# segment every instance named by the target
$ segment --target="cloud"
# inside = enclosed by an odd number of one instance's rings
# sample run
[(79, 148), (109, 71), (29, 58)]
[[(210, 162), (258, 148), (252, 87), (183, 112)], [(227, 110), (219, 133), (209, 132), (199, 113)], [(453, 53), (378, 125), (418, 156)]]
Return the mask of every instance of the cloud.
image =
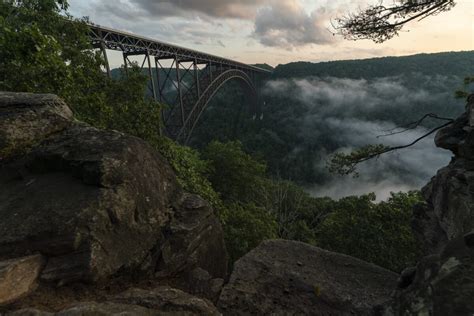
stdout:
[(256, 8), (265, 2), (265, 0), (131, 0), (131, 3), (135, 5), (150, 15), (157, 16), (186, 16), (192, 13), (202, 14), (213, 17), (226, 18), (252, 19), (255, 15)]
[[(391, 146), (407, 144), (428, 132), (429, 127), (424, 127), (388, 137), (378, 137), (418, 116), (417, 111), (423, 112), (426, 105), (434, 112), (441, 111), (433, 104), (439, 104), (444, 107), (446, 103), (442, 102), (453, 97), (443, 92), (432, 93), (433, 89), (411, 88), (408, 79), (401, 77), (380, 78), (372, 80), (356, 80), (344, 78), (315, 78), (276, 80), (267, 83), (263, 92), (271, 109), (272, 96), (289, 99), (286, 103), (304, 106), (304, 112), (299, 114), (293, 125), (298, 127), (299, 138), (303, 141), (294, 151), (293, 155), (297, 157), (299, 152), (307, 148), (318, 148), (312, 163), (320, 173), (321, 178), (330, 179), (306, 188), (313, 196), (329, 196), (333, 198), (339, 198), (349, 195), (357, 195), (373, 192), (377, 194), (379, 200), (386, 199), (393, 192), (419, 189), (428, 182), (438, 169), (448, 164), (452, 153), (435, 147), (432, 135), (413, 147), (384, 155), (377, 159), (361, 164), (359, 168), (360, 177), (356, 178), (331, 175), (326, 171), (326, 162), (333, 153), (342, 151), (347, 152), (364, 145), (381, 143)], [(437, 76), (420, 78), (434, 87), (439, 87), (433, 91), (451, 91), (440, 87), (450, 85), (450, 78)]]
[(300, 1), (290, 0), (281, 0), (279, 1), (273, 1), (264, 7), (260, 8), (255, 19), (255, 27), (253, 37), (259, 40), (261, 44), (267, 46), (289, 48), (311, 44), (328, 44), (334, 42), (334, 36), (327, 30), (326, 25), (332, 15), (325, 8), (319, 8), (308, 14), (302, 5)]

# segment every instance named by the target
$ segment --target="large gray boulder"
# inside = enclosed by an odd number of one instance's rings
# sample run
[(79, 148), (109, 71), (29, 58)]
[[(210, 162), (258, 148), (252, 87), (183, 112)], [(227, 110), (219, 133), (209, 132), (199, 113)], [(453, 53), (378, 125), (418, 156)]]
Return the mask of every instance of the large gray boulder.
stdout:
[(423, 247), (425, 254), (436, 254), (441, 252), (449, 241), (460, 237), (474, 228), (474, 118), (474, 95), (471, 95), (464, 114), (447, 127), (438, 132), (435, 139), (437, 146), (452, 151), (454, 156), (450, 164), (446, 167), (441, 169), (426, 187), (422, 191), (428, 204), (418, 206), (415, 211), (415, 216), (413, 224), (415, 232)]
[(7, 313), (6, 316), (65, 316), (98, 315), (104, 316), (121, 315), (178, 315), (202, 315), (211, 316), (220, 314), (214, 305), (205, 299), (198, 298), (176, 289), (163, 286), (152, 290), (136, 289), (130, 289), (120, 294), (112, 296), (101, 302), (86, 302), (76, 303), (58, 312), (48, 312), (31, 308), (27, 308)]
[(216, 307), (210, 302), (205, 299), (195, 297), (180, 290), (163, 286), (151, 290), (135, 289), (131, 289), (110, 299), (110, 302), (142, 306), (151, 309), (168, 313), (178, 313), (189, 315), (220, 315)]
[(33, 146), (48, 136), (58, 132), (64, 129), (71, 124), (73, 114), (67, 105), (61, 99), (54, 95), (47, 94), (43, 95), (23, 93), (22, 94), (5, 92), (0, 92), (0, 161), (25, 151), (29, 147)]
[[(42, 281), (63, 284), (75, 281), (103, 281), (113, 276), (151, 277), (157, 273), (162, 277), (173, 276), (198, 267), (205, 269), (214, 277), (224, 277), (227, 272), (227, 259), (221, 226), (210, 206), (200, 198), (183, 193), (171, 168), (161, 155), (143, 140), (114, 131), (100, 130), (72, 120), (69, 109), (60, 99), (51, 95), (40, 95), (0, 93), (0, 123), (8, 125), (8, 133), (0, 133), (0, 152), (14, 152), (4, 147), (21, 142), (27, 150), (17, 150), (0, 164), (0, 259), (6, 259), (37, 253), (44, 255), (48, 261), (41, 275)], [(219, 254), (219, 260), (212, 260), (212, 254)]]
[(397, 283), (397, 275), (380, 267), (346, 255), (331, 252), (299, 242), (279, 240), (265, 242), (236, 262), (235, 267), (228, 284), (224, 287), (218, 302), (218, 308), (226, 315), (371, 315), (373, 307), (384, 303), (390, 299), (390, 294)]
[(171, 202), (177, 193), (177, 186), (171, 169), (161, 156), (140, 139), (109, 131), (103, 131), (81, 124), (76, 124), (63, 131), (50, 137), (19, 160), (3, 165), (0, 179), (0, 212), (0, 256), (19, 256), (38, 251), (50, 258), (41, 278), (53, 281), (95, 280), (106, 278), (121, 269), (137, 269), (143, 264), (150, 252), (163, 239), (161, 230), (171, 218)]
[(420, 261), (416, 268), (402, 278), (391, 304), (380, 314), (386, 316), (411, 316), (424, 315), (443, 316), (447, 315), (470, 316), (474, 315), (474, 253), (474, 233), (458, 238), (449, 242), (441, 254), (427, 256)]
[(152, 310), (145, 307), (134, 305), (121, 304), (105, 302), (106, 303), (86, 302), (76, 305), (56, 313), (52, 312), (48, 312), (30, 308), (23, 309), (5, 314), (8, 316), (90, 316), (138, 316), (136, 315), (145, 316), (167, 315), (156, 311)]

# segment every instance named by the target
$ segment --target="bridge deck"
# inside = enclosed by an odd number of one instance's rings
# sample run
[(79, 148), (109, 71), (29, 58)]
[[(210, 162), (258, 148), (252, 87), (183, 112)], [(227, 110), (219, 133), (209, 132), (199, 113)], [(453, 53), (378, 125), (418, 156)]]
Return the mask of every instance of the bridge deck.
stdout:
[[(271, 71), (229, 59), (182, 47), (121, 31), (92, 24), (89, 24), (90, 30), (89, 38), (94, 47), (100, 48), (104, 56), (105, 65), (109, 78), (111, 74), (106, 49), (119, 51), (123, 54), (125, 74), (128, 74), (128, 66), (132, 64), (128, 57), (142, 55), (141, 69), (147, 68), (149, 78), (148, 87), (154, 100), (166, 105), (162, 111), (162, 117), (165, 134), (173, 139), (187, 143), (198, 120), (212, 98), (222, 85), (233, 78), (240, 81), (254, 99), (254, 111), (258, 110), (257, 97), (255, 86), (261, 76), (272, 72)], [(170, 65), (164, 67), (163, 60), (167, 60)], [(166, 92), (170, 89), (176, 93)]]
[(147, 53), (152, 56), (162, 59), (175, 59), (176, 57), (182, 61), (195, 62), (199, 64), (220, 64), (237, 69), (248, 70), (263, 73), (270, 73), (271, 71), (229, 59), (167, 43), (149, 38), (93, 24), (89, 24), (91, 32), (90, 36), (94, 46), (99, 47), (103, 44), (108, 49), (121, 51), (129, 55)]

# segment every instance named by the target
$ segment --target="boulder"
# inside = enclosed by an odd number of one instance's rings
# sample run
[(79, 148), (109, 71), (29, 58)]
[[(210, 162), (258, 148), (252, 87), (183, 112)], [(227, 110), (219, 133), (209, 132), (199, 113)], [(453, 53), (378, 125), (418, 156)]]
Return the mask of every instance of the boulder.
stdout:
[[(72, 120), (69, 109), (56, 97), (39, 95), (0, 93), (0, 119), (8, 123), (8, 130), (19, 132), (0, 133), (0, 145), (14, 143), (20, 139), (29, 146), (28, 150), (0, 163), (0, 258), (7, 259), (41, 252), (47, 259), (47, 264), (41, 275), (41, 281), (62, 284), (77, 281), (93, 282), (106, 280), (113, 276), (143, 277), (152, 276), (158, 272), (158, 276), (167, 277), (199, 267), (207, 270), (212, 276), (223, 277), (227, 272), (226, 254), (221, 226), (211, 207), (200, 198), (182, 192), (168, 163), (158, 152), (143, 140), (114, 131), (100, 130), (79, 122)], [(33, 128), (42, 127), (35, 132), (27, 133), (29, 123)], [(217, 261), (211, 257), (219, 253)]]
[(0, 305), (4, 305), (14, 301), (26, 295), (36, 287), (39, 275), (44, 264), (43, 256), (35, 255), (16, 259), (8, 260), (0, 262)]
[(226, 315), (371, 315), (373, 307), (382, 304), (390, 299), (390, 294), (397, 283), (397, 275), (380, 267), (346, 255), (331, 252), (299, 242), (277, 240), (266, 241), (236, 262), (235, 267), (228, 284), (224, 287), (218, 302), (218, 308)]
[(40, 252), (50, 258), (42, 276), (44, 280), (67, 282), (77, 280), (96, 280), (106, 278), (121, 269), (137, 269), (162, 238), (161, 228), (169, 221), (171, 209), (170, 202), (177, 189), (174, 175), (165, 160), (142, 140), (116, 132), (99, 130), (82, 124), (75, 124), (67, 129), (50, 137), (19, 160), (3, 165), (3, 171), (0, 176), (0, 200), (0, 256), (22, 255), (33, 252)]
[(467, 239), (461, 237), (450, 241), (440, 255), (431, 255), (426, 257), (421, 260), (414, 271), (412, 276), (404, 282), (400, 282), (391, 304), (380, 312), (380, 315), (388, 316), (395, 315), (399, 316), (410, 315), (424, 315), (443, 316), (447, 315), (470, 316), (474, 314), (474, 247), (470, 246)]
[(162, 312), (173, 313), (184, 313), (188, 315), (220, 315), (220, 314), (214, 305), (207, 300), (195, 297), (180, 290), (168, 287), (159, 287), (153, 290), (131, 289), (110, 299), (111, 302), (123, 304), (137, 305)]
[(188, 272), (185, 278), (186, 290), (190, 293), (201, 297), (205, 297), (215, 303), (217, 301), (222, 289), (225, 282), (223, 278), (214, 278), (206, 271), (201, 268), (197, 268), (189, 272)]
[(455, 156), (447, 167), (441, 169), (428, 185), (421, 190), (428, 204), (419, 206), (415, 209), (413, 225), (414, 230), (423, 247), (424, 254), (435, 254), (440, 252), (449, 241), (463, 236), (474, 228), (474, 122), (470, 121), (474, 115), (474, 95), (469, 98), (466, 112), (450, 125), (437, 133), (435, 140), (437, 146), (452, 151)]
[(166, 238), (161, 248), (161, 256), (157, 266), (157, 276), (160, 277), (177, 274), (199, 268), (205, 270), (214, 278), (223, 278), (227, 277), (228, 258), (225, 246), (223, 232), (221, 225), (208, 202), (196, 195), (188, 194), (183, 194), (177, 202), (178, 207), (174, 210), (173, 217), (166, 229)]
[(37, 94), (0, 92), (0, 161), (23, 151), (27, 148), (41, 141), (48, 136), (58, 132), (64, 129), (71, 123), (72, 117), (72, 112), (62, 100), (55, 95), (45, 94)]
[(23, 309), (6, 314), (13, 316), (52, 316), (101, 315), (105, 316), (114, 315), (221, 315), (214, 305), (206, 300), (195, 297), (179, 290), (168, 287), (160, 287), (152, 290), (134, 289), (130, 289), (123, 293), (110, 297), (106, 302), (86, 302), (74, 304), (74, 305), (56, 313), (50, 313), (35, 309)]
[(9, 313), (5, 316), (83, 316), (87, 315), (102, 316), (111, 316), (115, 315), (126, 316), (151, 316), (164, 315), (160, 313), (144, 307), (133, 305), (107, 303), (86, 302), (74, 306), (59, 312), (55, 313), (46, 312), (34, 309), (23, 309)]

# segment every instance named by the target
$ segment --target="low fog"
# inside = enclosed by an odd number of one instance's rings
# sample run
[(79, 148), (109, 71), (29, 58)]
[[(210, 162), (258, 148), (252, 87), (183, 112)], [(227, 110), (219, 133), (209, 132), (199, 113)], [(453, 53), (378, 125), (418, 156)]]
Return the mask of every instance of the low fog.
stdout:
[[(377, 137), (393, 129), (416, 120), (428, 111), (452, 116), (461, 109), (446, 108), (453, 99), (451, 91), (439, 87), (448, 86), (450, 79), (442, 77), (426, 78), (425, 88), (413, 88), (404, 78), (394, 77), (372, 80), (358, 80), (335, 78), (313, 78), (271, 81), (266, 84), (264, 94), (267, 98), (276, 97), (284, 97), (291, 106), (295, 104), (305, 107), (305, 115), (297, 119), (298, 131), (305, 143), (294, 149), (294, 155), (298, 154), (302, 146), (320, 147), (312, 162), (321, 172), (326, 174), (330, 180), (306, 187), (313, 196), (329, 196), (335, 199), (350, 195), (358, 195), (375, 192), (378, 200), (385, 200), (393, 192), (416, 190), (421, 189), (440, 168), (448, 164), (451, 156), (451, 152), (434, 147), (434, 134), (410, 148), (387, 154), (373, 160), (361, 164), (358, 169), (360, 177), (329, 175), (326, 169), (326, 163), (332, 153), (341, 151), (348, 152), (355, 148), (370, 144), (401, 145), (409, 143), (421, 136), (438, 123), (428, 122), (418, 129), (387, 137)], [(319, 144), (331, 144), (332, 149)]]

